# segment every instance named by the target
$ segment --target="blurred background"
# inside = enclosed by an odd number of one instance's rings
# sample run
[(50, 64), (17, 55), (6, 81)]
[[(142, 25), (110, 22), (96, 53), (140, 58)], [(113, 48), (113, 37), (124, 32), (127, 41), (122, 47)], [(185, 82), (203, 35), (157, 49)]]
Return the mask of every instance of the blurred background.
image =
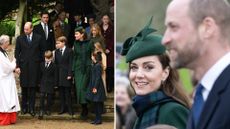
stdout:
[[(152, 27), (153, 27), (158, 30), (156, 33), (162, 35), (164, 34), (165, 28), (164, 23), (166, 7), (170, 1), (171, 0), (122, 0), (117, 0), (116, 3), (117, 4), (116, 9), (116, 42), (117, 40), (116, 49), (117, 52), (116, 57), (116, 78), (118, 78), (122, 76), (127, 76), (127, 69), (128, 67), (123, 56), (122, 58), (119, 54), (122, 46), (122, 44), (128, 37), (135, 36), (137, 32), (144, 27), (152, 15), (153, 17)], [(192, 85), (191, 80), (190, 73), (188, 70), (184, 69), (180, 69), (179, 71), (181, 80), (183, 84), (186, 91), (190, 94), (192, 91)]]

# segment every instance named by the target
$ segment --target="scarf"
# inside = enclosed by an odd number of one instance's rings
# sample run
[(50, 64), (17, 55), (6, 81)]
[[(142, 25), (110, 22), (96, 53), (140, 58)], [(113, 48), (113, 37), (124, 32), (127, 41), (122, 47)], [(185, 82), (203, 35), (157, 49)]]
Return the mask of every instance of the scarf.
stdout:
[(132, 105), (134, 108), (138, 117), (135, 123), (134, 128), (135, 129), (144, 129), (155, 124), (157, 124), (158, 117), (159, 113), (160, 106), (165, 103), (168, 102), (174, 101), (173, 99), (167, 96), (161, 91), (155, 91), (157, 92), (153, 92), (147, 95), (142, 96), (138, 96), (138, 95), (133, 98), (134, 103)]
[(87, 57), (88, 59), (87, 55), (88, 43), (90, 41), (86, 40), (84, 41), (80, 41), (78, 42), (79, 46), (79, 50), (77, 51), (80, 51), (80, 56), (79, 54), (80, 58), (79, 58), (81, 63), (80, 66), (80, 70), (82, 74), (85, 74), (87, 66)]

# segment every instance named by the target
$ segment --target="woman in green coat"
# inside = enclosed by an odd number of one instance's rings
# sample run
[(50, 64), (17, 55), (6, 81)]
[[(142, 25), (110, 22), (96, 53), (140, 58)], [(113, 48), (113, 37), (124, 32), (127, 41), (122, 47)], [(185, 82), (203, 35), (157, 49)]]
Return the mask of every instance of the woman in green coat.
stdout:
[(129, 79), (132, 87), (134, 88), (136, 95), (133, 99), (133, 103), (132, 105), (134, 108), (138, 117), (134, 125), (134, 129), (144, 129), (153, 125), (160, 124), (164, 124), (173, 126), (179, 129), (185, 129), (187, 120), (189, 114), (189, 110), (190, 104), (188, 98), (179, 83), (179, 78), (178, 74), (176, 70), (171, 68), (169, 56), (166, 53), (166, 49), (161, 43), (161, 36), (155, 35), (148, 35), (156, 30), (149, 27), (152, 20), (150, 20), (149, 24), (141, 31), (134, 37), (128, 38), (123, 45), (122, 55), (126, 55), (126, 62), (129, 63)]
[(89, 81), (91, 66), (92, 63), (91, 56), (93, 50), (93, 46), (91, 42), (88, 40), (87, 39), (87, 35), (82, 27), (79, 27), (75, 29), (75, 40), (76, 40), (74, 44), (74, 53), (73, 66), (75, 85), (76, 89), (77, 103), (81, 104), (82, 107), (81, 118), (84, 119), (87, 117), (88, 113), (87, 103), (86, 98), (86, 93)]

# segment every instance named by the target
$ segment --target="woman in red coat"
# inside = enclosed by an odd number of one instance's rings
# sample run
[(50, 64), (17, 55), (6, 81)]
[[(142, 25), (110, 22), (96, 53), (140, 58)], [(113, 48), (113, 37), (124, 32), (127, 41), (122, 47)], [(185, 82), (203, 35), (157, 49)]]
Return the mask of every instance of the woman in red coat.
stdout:
[(107, 82), (106, 87), (107, 85), (107, 90), (108, 92), (112, 92), (114, 87), (114, 27), (110, 20), (109, 16), (107, 14), (102, 16), (102, 21), (101, 28), (102, 34), (105, 40), (106, 52), (105, 50), (107, 57), (107, 66), (106, 73), (107, 77), (106, 82)]

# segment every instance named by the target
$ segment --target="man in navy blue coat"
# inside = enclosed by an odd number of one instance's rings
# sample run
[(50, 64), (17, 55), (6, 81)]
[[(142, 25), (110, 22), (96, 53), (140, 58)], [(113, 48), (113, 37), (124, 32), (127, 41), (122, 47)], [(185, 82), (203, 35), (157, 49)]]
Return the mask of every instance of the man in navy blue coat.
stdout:
[(230, 4), (228, 0), (181, 0), (173, 0), (169, 5), (166, 12), (165, 24), (167, 28), (164, 35), (162, 43), (167, 47), (172, 61), (171, 65), (175, 68), (180, 68), (184, 67), (194, 71), (193, 78), (197, 83), (198, 81), (194, 96), (194, 100), (187, 126), (187, 129), (230, 129), (230, 103), (229, 99), (230, 95), (230, 44), (230, 14), (229, 16), (230, 8)]

